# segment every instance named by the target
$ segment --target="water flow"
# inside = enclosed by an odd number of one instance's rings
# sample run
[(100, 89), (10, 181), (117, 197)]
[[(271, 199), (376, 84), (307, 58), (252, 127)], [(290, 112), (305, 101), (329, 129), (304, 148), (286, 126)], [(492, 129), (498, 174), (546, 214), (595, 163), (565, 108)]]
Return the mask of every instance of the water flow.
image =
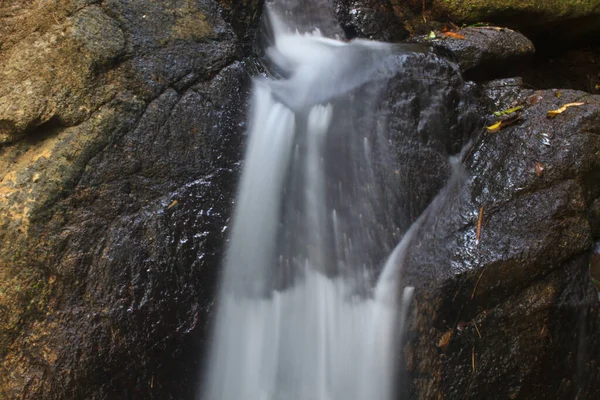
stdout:
[(381, 200), (382, 173), (374, 165), (374, 159), (385, 165), (389, 143), (385, 137), (383, 116), (378, 116), (375, 106), (385, 82), (402, 54), (397, 46), (360, 40), (348, 43), (320, 36), (319, 31), (306, 35), (290, 32), (278, 18), (271, 16), (276, 40), (267, 53), (274, 65), (287, 74), (286, 79), (276, 81), (259, 79), (254, 82), (249, 140), (226, 261), (210, 358), (201, 400), (387, 400), (392, 398), (398, 342), (404, 313), (412, 293), (410, 287), (397, 294), (399, 285), (390, 272), (377, 284), (379, 270), (393, 271), (397, 266), (399, 249), (390, 257), (385, 268), (386, 250), (395, 240), (393, 229)]

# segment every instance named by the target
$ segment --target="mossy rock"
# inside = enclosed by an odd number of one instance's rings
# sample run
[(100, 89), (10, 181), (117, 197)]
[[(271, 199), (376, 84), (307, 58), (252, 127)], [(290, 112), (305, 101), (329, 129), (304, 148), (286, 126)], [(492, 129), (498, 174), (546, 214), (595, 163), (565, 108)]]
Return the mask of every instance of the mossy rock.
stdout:
[(474, 23), (482, 21), (522, 21), (532, 25), (540, 25), (561, 20), (584, 18), (600, 14), (600, 0), (499, 0), (495, 1), (483, 0), (433, 0), (430, 10), (432, 15), (436, 17), (445, 17), (455, 21), (467, 23)]

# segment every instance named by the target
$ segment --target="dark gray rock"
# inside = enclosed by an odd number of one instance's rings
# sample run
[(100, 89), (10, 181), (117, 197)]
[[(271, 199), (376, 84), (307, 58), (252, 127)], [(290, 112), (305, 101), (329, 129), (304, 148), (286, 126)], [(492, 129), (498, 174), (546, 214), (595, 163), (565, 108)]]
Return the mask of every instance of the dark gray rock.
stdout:
[(442, 32), (434, 33), (435, 37), (424, 35), (411, 38), (410, 42), (425, 44), (429, 44), (440, 54), (457, 62), (463, 72), (479, 77), (488, 77), (496, 75), (509, 76), (510, 72), (518, 67), (535, 53), (535, 49), (532, 42), (520, 33), (510, 29), (491, 26), (484, 26), (480, 27), (469, 27), (446, 33)]
[(408, 31), (403, 27), (403, 22), (394, 12), (393, 6), (389, 1), (367, 0), (335, 0), (335, 9), (338, 20), (349, 39), (357, 37), (389, 42), (397, 42), (403, 40), (408, 36)]
[[(500, 109), (514, 106), (514, 99), (524, 99), (521, 121), (492, 134), (483, 130), (465, 157), (467, 177), (454, 187), (431, 213), (413, 242), (405, 267), (405, 282), (418, 288), (406, 352), (409, 378), (418, 399), (441, 395), (447, 398), (593, 398), (599, 395), (596, 382), (600, 373), (596, 358), (600, 351), (600, 308), (587, 268), (592, 236), (588, 215), (597, 198), (597, 181), (590, 179), (600, 170), (598, 124), (600, 120), (600, 98), (583, 92), (563, 91), (558, 98), (556, 92), (523, 90), (518, 94), (512, 86), (505, 86), (505, 93), (498, 92), (501, 85), (488, 85), (489, 105), (502, 98), (511, 101), (500, 105)], [(546, 113), (572, 101), (586, 104), (570, 108), (552, 119)]]
[(394, 199), (389, 200), (391, 216), (396, 214), (402, 233), (410, 226), (433, 199), (449, 178), (450, 168), (450, 157), (458, 154), (477, 129), (484, 124), (484, 117), (478, 103), (475, 86), (462, 80), (455, 66), (431, 53), (412, 55), (400, 68), (400, 73), (387, 84), (387, 90), (382, 99), (381, 112), (386, 118), (386, 127), (389, 131), (392, 139), (395, 165), (384, 167), (395, 171), (394, 178), (386, 184), (399, 190)]

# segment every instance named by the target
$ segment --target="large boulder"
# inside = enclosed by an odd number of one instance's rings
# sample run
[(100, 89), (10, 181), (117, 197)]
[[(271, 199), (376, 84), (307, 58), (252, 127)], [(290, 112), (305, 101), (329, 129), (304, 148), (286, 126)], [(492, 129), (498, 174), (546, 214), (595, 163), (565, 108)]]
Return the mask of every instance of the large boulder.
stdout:
[(200, 347), (212, 302), (221, 245), (230, 208), (242, 140), (250, 64), (241, 60), (243, 50), (230, 24), (223, 20), (221, 7), (211, 0), (150, 2), (65, 0), (48, 2), (10, 1), (0, 4), (0, 394), (1, 398), (50, 399), (191, 398), (196, 390)]
[[(484, 88), (490, 111), (500, 112), (508, 107), (523, 106), (519, 119), (499, 130), (482, 128), (465, 157), (466, 176), (458, 179), (428, 211), (421, 229), (413, 240), (405, 266), (405, 283), (416, 287), (417, 292), (405, 350), (408, 375), (404, 388), (416, 398), (513, 398), (597, 398), (600, 394), (597, 384), (600, 373), (597, 357), (600, 352), (600, 304), (589, 274), (590, 249), (598, 231), (589, 225), (598, 217), (594, 207), (600, 194), (597, 183), (600, 176), (600, 97), (577, 91), (536, 91), (519, 88), (514, 80), (492, 82)], [(569, 103), (577, 103), (552, 117), (547, 113)], [(499, 117), (490, 116), (489, 126)]]
[(484, 0), (432, 0), (429, 5), (429, 15), (438, 18), (445, 18), (462, 23), (472, 23), (488, 21), (501, 22), (508, 22), (525, 26), (536, 26), (563, 21), (591, 17), (600, 17), (600, 2), (596, 0), (589, 0), (585, 1), (575, 0), (550, 1), (544, 0), (499, 0), (491, 2)]
[(410, 38), (408, 42), (418, 43), (431, 46), (438, 53), (457, 63), (462, 71), (468, 78), (481, 80), (495, 75), (510, 76), (510, 71), (518, 69), (532, 57), (535, 52), (534, 44), (526, 37), (520, 33), (510, 29), (493, 26), (483, 26), (479, 27), (469, 27), (452, 31), (432, 32), (428, 35), (421, 35)]
[(500, 0), (496, 1), (476, 0), (433, 0), (424, 14), (428, 19), (451, 21), (458, 24), (472, 24), (484, 22), (491, 22), (517, 29), (525, 33), (541, 48), (548, 51), (553, 51), (558, 48), (572, 47), (574, 43), (594, 41), (600, 31), (600, 0), (581, 1), (577, 0), (552, 1), (542, 0)]
[(477, 25), (484, 23), (508, 27), (525, 33), (539, 47), (552, 51), (558, 48), (571, 47), (577, 43), (595, 41), (600, 30), (600, 0), (581, 1), (577, 0), (554, 1), (542, 0), (500, 0), (496, 1), (482, 0), (387, 0), (383, 1), (365, 0), (332, 0), (335, 4), (338, 18), (346, 30), (354, 36), (372, 38), (377, 40), (396, 41), (404, 39), (410, 34), (421, 34), (446, 26), (450, 28), (454, 26)]

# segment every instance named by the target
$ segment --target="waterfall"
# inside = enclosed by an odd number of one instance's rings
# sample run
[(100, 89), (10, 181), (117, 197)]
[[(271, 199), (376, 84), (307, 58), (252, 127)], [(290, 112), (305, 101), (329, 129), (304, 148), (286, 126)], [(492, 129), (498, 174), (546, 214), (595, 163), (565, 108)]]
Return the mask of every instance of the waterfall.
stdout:
[(271, 11), (272, 42), (266, 53), (273, 66), (284, 78), (279, 80), (259, 78), (254, 81), (248, 143), (223, 273), (217, 313), (204, 385), (199, 398), (204, 400), (387, 400), (393, 397), (393, 383), (404, 316), (412, 294), (412, 288), (401, 288), (396, 270), (410, 235), (388, 256), (399, 236), (387, 212), (389, 205), (383, 201), (390, 155), (384, 115), (378, 112), (376, 105), (388, 79), (398, 72), (410, 49), (404, 46), (361, 40), (346, 41), (324, 36), (317, 30), (299, 34)]

